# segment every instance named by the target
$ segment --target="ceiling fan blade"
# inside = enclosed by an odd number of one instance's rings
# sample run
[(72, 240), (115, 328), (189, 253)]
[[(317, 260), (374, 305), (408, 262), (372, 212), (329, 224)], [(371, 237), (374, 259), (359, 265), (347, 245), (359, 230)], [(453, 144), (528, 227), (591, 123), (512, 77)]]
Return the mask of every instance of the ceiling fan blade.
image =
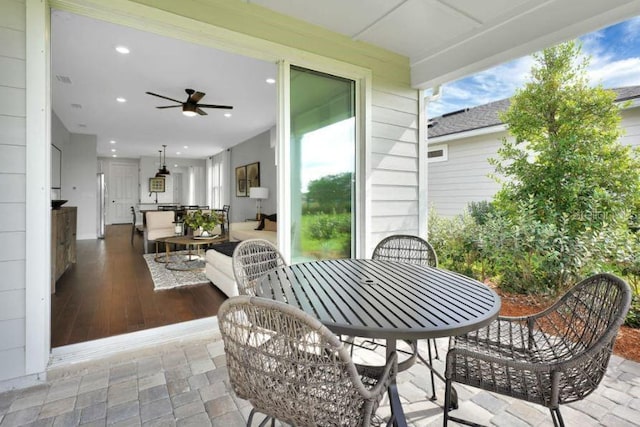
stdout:
[(182, 105), (175, 105), (173, 106), (158, 106), (155, 108), (159, 109), (174, 108), (182, 107)]
[(208, 115), (205, 111), (199, 108), (196, 108), (196, 112), (200, 115)]
[(191, 95), (190, 96), (190, 100), (195, 103), (198, 103), (205, 95), (205, 93), (201, 92), (197, 91), (199, 92), (196, 92)]
[(150, 92), (147, 91), (146, 94), (169, 100), (175, 102), (182, 104), (182, 101), (179, 101), (165, 96)]
[(223, 105), (204, 104), (198, 104), (198, 107), (210, 108), (227, 109), (233, 109), (233, 106)]

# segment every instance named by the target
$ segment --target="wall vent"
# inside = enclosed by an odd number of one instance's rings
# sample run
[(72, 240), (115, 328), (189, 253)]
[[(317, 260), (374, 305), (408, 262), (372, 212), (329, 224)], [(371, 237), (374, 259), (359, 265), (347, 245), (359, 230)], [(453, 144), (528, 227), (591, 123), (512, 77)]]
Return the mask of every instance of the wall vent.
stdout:
[(72, 82), (70, 78), (71, 77), (60, 75), (56, 75), (56, 78), (59, 82), (67, 84), (71, 84)]
[(73, 103), (71, 105), (72, 108), (77, 109), (82, 109), (82, 105), (81, 104)]

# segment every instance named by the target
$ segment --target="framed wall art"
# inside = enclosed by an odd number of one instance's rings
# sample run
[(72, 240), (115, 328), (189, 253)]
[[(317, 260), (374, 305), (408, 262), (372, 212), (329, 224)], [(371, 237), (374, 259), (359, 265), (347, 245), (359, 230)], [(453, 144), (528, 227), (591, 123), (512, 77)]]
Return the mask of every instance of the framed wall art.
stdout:
[(248, 197), (247, 176), (247, 165), (236, 167), (235, 171), (236, 185), (236, 197)]
[(163, 177), (156, 177), (152, 178), (149, 178), (149, 192), (165, 192), (165, 178)]
[(248, 188), (255, 187), (260, 187), (260, 162), (257, 162), (246, 165), (247, 187), (247, 193), (249, 192)]

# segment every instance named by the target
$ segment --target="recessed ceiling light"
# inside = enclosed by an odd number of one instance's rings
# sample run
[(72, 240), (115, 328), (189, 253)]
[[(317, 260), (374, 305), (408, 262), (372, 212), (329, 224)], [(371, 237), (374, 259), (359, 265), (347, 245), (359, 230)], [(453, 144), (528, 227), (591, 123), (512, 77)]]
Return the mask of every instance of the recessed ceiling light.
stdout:
[(118, 156), (115, 154), (113, 154), (112, 157), (114, 157), (114, 158)]
[(176, 155), (180, 155), (182, 153), (180, 152), (176, 152)]
[(189, 147), (185, 145), (183, 148), (186, 149), (190, 148)]
[(230, 113), (226, 113), (225, 112), (224, 117), (229, 118), (233, 115)]
[(120, 97), (116, 98), (117, 101), (121, 103), (125, 103), (127, 101), (126, 99), (122, 97)]
[(113, 149), (112, 147), (111, 152), (116, 152), (117, 151), (114, 147)]
[(178, 164), (174, 164), (174, 167), (177, 168), (178, 166)]
[(114, 49), (118, 52), (122, 54), (129, 54), (130, 52), (130, 50), (125, 46), (118, 46)]
[(116, 141), (114, 140), (110, 140), (110, 144), (116, 144)]
[(277, 81), (273, 78), (267, 78), (266, 81), (266, 83), (271, 84), (275, 84), (276, 82)]

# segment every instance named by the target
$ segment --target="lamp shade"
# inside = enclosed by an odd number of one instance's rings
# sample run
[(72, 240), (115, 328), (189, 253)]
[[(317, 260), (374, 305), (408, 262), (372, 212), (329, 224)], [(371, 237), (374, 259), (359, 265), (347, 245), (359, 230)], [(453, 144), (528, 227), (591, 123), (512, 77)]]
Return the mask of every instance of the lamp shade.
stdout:
[(269, 189), (265, 187), (251, 187), (249, 193), (249, 197), (253, 199), (267, 199), (269, 194)]

